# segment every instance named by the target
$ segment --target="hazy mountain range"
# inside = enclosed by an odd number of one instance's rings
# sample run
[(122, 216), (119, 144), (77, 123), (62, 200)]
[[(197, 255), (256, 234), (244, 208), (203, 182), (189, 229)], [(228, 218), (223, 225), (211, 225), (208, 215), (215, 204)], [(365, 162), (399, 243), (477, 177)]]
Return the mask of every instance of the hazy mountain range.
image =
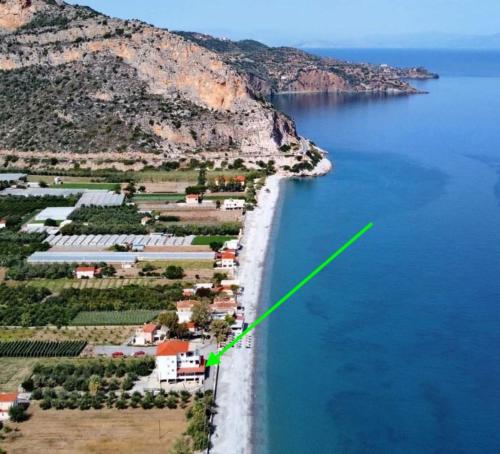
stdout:
[(489, 35), (466, 35), (439, 33), (419, 33), (415, 34), (381, 35), (369, 35), (357, 38), (341, 38), (333, 40), (313, 40), (296, 43), (294, 47), (305, 48), (342, 48), (346, 47), (363, 48), (432, 48), (465, 49), (500, 49), (500, 33)]

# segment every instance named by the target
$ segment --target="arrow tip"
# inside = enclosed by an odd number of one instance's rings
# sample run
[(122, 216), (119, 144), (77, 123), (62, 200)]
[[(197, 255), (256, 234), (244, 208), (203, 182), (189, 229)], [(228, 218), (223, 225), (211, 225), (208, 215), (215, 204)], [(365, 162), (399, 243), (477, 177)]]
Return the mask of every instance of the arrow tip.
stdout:
[(207, 361), (206, 364), (207, 367), (220, 364), (220, 357), (218, 354), (210, 353)]

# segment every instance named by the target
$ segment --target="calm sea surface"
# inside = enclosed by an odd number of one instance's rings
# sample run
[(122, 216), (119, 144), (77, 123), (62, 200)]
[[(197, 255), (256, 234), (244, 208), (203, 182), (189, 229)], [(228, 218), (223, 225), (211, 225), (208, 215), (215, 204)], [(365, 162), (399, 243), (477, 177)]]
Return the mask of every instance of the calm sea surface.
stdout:
[(500, 453), (500, 52), (476, 52), (348, 50), (320, 51), (320, 53), (350, 60), (409, 66), (422, 65), (443, 75), (439, 80), (413, 83), (430, 94), (405, 97), (383, 97), (319, 95), (288, 95), (275, 98), (276, 105), (296, 119), (299, 131), (329, 152), (336, 169), (323, 179), (284, 182), (281, 212), (274, 231), (273, 255), (268, 262), (261, 309), (268, 307), (370, 220), (376, 227), (261, 325), (255, 401), (255, 445), (258, 454), (347, 453), (482, 453)]

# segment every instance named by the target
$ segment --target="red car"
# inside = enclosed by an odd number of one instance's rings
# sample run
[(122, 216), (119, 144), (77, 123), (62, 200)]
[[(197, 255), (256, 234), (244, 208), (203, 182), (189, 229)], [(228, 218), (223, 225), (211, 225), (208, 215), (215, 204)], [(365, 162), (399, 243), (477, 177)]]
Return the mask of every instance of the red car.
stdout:
[(113, 358), (120, 358), (125, 356), (123, 352), (113, 352), (112, 355)]
[(136, 351), (138, 352), (134, 352), (133, 356), (136, 357), (142, 357), (146, 355), (147, 354), (143, 351)]

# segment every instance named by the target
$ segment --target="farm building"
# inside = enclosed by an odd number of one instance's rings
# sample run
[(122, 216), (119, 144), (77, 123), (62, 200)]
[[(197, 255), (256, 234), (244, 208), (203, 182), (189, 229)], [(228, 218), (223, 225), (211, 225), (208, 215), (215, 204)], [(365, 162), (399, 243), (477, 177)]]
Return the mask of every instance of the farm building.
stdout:
[(164, 246), (185, 246), (190, 245), (195, 237), (194, 235), (183, 237), (175, 237), (170, 235), (156, 234), (142, 235), (112, 234), (100, 235), (50, 235), (45, 241), (53, 246), (75, 249), (79, 250), (86, 247), (97, 248), (95, 247), (109, 248), (115, 245), (131, 245), (133, 250), (140, 251), (141, 247)]
[(49, 207), (44, 209), (34, 217), (36, 221), (45, 221), (48, 219), (52, 219), (58, 221), (62, 221), (67, 219), (75, 209), (75, 207)]
[(27, 260), (28, 263), (100, 263), (133, 264), (138, 261), (163, 261), (186, 260), (214, 260), (214, 252), (104, 252), (98, 252), (94, 251), (84, 252), (67, 252), (39, 251), (32, 254)]
[[(19, 188), (8, 188), (2, 191), (2, 195), (8, 195), (28, 197), (36, 197), (51, 196), (68, 197), (74, 195), (81, 194), (89, 190), (80, 189), (50, 188), (30, 187), (25, 189)], [(95, 192), (103, 192), (101, 191), (92, 191)]]
[(90, 279), (94, 278), (100, 274), (100, 269), (95, 266), (80, 266), (75, 269), (75, 274), (77, 279)]
[(101, 207), (110, 206), (120, 206), (124, 203), (125, 195), (123, 194), (117, 194), (113, 192), (109, 191), (85, 191), (82, 196), (77, 203), (76, 207), (89, 206), (103, 206)]

